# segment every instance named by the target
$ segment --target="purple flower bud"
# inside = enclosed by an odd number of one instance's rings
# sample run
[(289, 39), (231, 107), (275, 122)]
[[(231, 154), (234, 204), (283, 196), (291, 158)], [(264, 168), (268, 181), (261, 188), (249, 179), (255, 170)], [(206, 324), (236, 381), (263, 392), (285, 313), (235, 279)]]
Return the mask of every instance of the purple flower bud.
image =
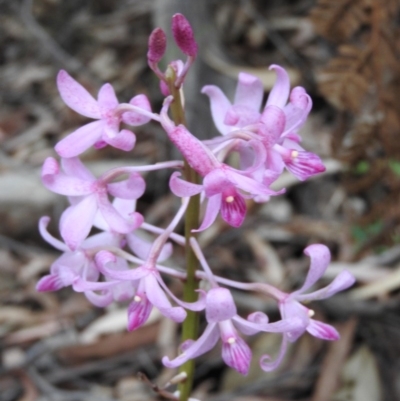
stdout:
[(177, 45), (184, 54), (188, 56), (194, 57), (197, 55), (198, 49), (196, 41), (195, 41), (192, 28), (189, 22), (183, 15), (178, 13), (173, 16), (172, 21), (172, 31), (174, 39)]
[(161, 28), (157, 28), (152, 31), (149, 37), (148, 43), (148, 47), (147, 58), (150, 63), (158, 63), (164, 55), (166, 48), (166, 36), (164, 32)]

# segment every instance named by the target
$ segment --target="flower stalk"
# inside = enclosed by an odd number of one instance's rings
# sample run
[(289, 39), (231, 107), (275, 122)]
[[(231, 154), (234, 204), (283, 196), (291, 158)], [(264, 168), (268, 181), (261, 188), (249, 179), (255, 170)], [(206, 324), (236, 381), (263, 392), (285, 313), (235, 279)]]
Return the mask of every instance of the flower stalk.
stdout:
[[(190, 245), (190, 239), (193, 235), (192, 230), (198, 229), (199, 223), (200, 199), (199, 195), (191, 196), (185, 217), (185, 248), (186, 272), (187, 276), (184, 283), (183, 298), (184, 302), (196, 302), (198, 297), (196, 290), (199, 288), (199, 281), (196, 277), (196, 271), (199, 266), (197, 258)], [(186, 125), (183, 102), (181, 94), (180, 88), (175, 86), (176, 78), (176, 74), (173, 68), (169, 66), (166, 71), (165, 76), (170, 93), (173, 97), (173, 101), (171, 104), (171, 111), (173, 120), (176, 125)], [(180, 367), (179, 371), (186, 374), (186, 379), (178, 385), (180, 401), (188, 401), (192, 389), (195, 366), (194, 360), (189, 360)], [(181, 337), (182, 343), (188, 340), (196, 340), (198, 336), (199, 314), (193, 311), (188, 311), (187, 316), (182, 325), (182, 333)], [(199, 180), (196, 173), (185, 160), (184, 165), (184, 175), (186, 180), (191, 183), (197, 184)]]

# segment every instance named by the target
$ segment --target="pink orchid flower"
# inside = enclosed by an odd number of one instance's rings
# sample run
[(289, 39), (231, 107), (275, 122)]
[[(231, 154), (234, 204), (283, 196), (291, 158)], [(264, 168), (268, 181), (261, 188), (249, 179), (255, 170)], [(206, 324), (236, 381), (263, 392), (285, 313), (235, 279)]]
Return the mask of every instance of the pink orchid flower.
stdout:
[[(200, 297), (198, 301), (191, 303), (184, 302), (180, 300), (169, 290), (155, 266), (148, 262), (134, 269), (119, 269), (114, 267), (118, 261), (116, 256), (107, 251), (100, 251), (95, 258), (98, 269), (106, 278), (108, 282), (92, 282), (80, 280), (80, 283), (76, 282), (74, 286), (75, 291), (101, 290), (110, 288), (117, 284), (129, 282), (132, 283), (135, 289), (135, 294), (131, 303), (128, 309), (128, 330), (135, 330), (146, 322), (154, 305), (164, 315), (176, 322), (182, 322), (186, 317), (186, 312), (184, 308), (191, 310), (198, 311), (204, 309), (204, 297)], [(173, 307), (167, 297), (166, 294), (176, 302), (179, 306)]]
[[(108, 194), (117, 198), (134, 200), (138, 198), (144, 193), (145, 183), (142, 177), (137, 173), (122, 169), (116, 169), (104, 174), (97, 180), (78, 158), (61, 159), (63, 171), (61, 171), (58, 162), (50, 157), (45, 160), (42, 170), (42, 181), (47, 188), (56, 193), (68, 196), (72, 204), (62, 214), (60, 222), (60, 233), (70, 249), (75, 250), (88, 235), (92, 227), (97, 212), (99, 211), (111, 229), (117, 233), (128, 233), (140, 226), (144, 218), (138, 213), (133, 213), (128, 219), (121, 216), (108, 200)], [(130, 174), (128, 179), (114, 183), (108, 182), (122, 174)]]
[(288, 331), (283, 335), (283, 339), (280, 351), (277, 359), (273, 362), (269, 361), (270, 357), (266, 355), (261, 358), (260, 364), (263, 370), (268, 371), (275, 369), (281, 362), (286, 352), (288, 342), (295, 342), (305, 331), (309, 332), (312, 336), (326, 340), (339, 340), (339, 334), (335, 328), (329, 325), (313, 319), (314, 312), (300, 303), (329, 298), (333, 295), (348, 288), (354, 284), (355, 278), (348, 271), (344, 270), (327, 286), (319, 290), (305, 294), (324, 274), (330, 262), (330, 251), (325, 245), (319, 244), (314, 244), (307, 247), (303, 252), (311, 258), (310, 268), (303, 286), (298, 290), (290, 294), (281, 293), (278, 297), (279, 307), (283, 319), (288, 320), (296, 318), (301, 320), (301, 325), (294, 329)]
[(299, 321), (295, 320), (294, 322), (282, 321), (274, 323), (268, 323), (266, 317), (262, 320), (261, 324), (244, 319), (237, 315), (237, 309), (231, 294), (229, 290), (221, 287), (216, 287), (207, 292), (205, 303), (206, 319), (208, 324), (204, 332), (197, 341), (189, 340), (180, 345), (182, 352), (179, 356), (172, 360), (165, 356), (162, 360), (163, 364), (170, 368), (178, 367), (187, 361), (203, 354), (209, 351), (215, 346), (220, 338), (222, 342), (222, 358), (227, 365), (233, 368), (243, 375), (247, 375), (249, 368), (252, 356), (251, 350), (244, 340), (240, 337), (237, 330), (247, 335), (252, 335), (261, 331), (266, 332), (274, 332), (281, 333), (297, 327)]
[(126, 151), (132, 150), (135, 144), (136, 140), (134, 133), (126, 129), (119, 130), (121, 122), (125, 123), (132, 126), (139, 126), (145, 124), (151, 120), (151, 109), (149, 101), (145, 95), (138, 95), (132, 98), (129, 103), (133, 110), (131, 111), (125, 107), (120, 106), (112, 86), (106, 82), (100, 89), (97, 102), (87, 91), (87, 90), (76, 81), (65, 71), (61, 70), (57, 77), (57, 83), (60, 94), (63, 100), (71, 109), (84, 116), (98, 120), (87, 124), (78, 129), (63, 139), (56, 145), (55, 149), (60, 156), (66, 158), (78, 156), (93, 145), (97, 148), (101, 148), (107, 145)]
[(176, 172), (172, 176), (170, 182), (171, 191), (176, 195), (182, 197), (189, 197), (201, 193), (208, 199), (205, 216), (201, 225), (197, 231), (205, 230), (214, 222), (219, 212), (221, 212), (221, 216), (230, 226), (238, 227), (243, 223), (246, 213), (245, 198), (261, 196), (265, 199), (285, 192), (281, 191), (277, 192), (248, 176), (252, 171), (257, 170), (265, 161), (265, 150), (259, 141), (250, 141), (249, 146), (253, 147), (255, 156), (253, 165), (245, 171), (237, 170), (219, 161), (207, 147), (187, 130), (183, 125), (175, 126), (168, 116), (167, 110), (172, 98), (167, 98), (161, 112), (161, 123), (167, 132), (170, 139), (181, 152), (189, 164), (203, 179), (202, 185), (190, 183), (179, 178), (180, 173)]

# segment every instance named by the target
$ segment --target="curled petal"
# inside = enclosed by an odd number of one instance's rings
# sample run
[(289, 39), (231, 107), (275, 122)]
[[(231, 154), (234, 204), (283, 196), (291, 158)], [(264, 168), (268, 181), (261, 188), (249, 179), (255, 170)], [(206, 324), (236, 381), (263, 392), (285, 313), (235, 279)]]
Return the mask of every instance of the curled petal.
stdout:
[(262, 83), (258, 78), (252, 75), (247, 73), (242, 72), (239, 73), (238, 82), (235, 95), (234, 104), (237, 105), (244, 105), (254, 111), (259, 112), (261, 105), (263, 97), (264, 91)]
[(69, 248), (62, 242), (54, 237), (47, 231), (47, 227), (50, 221), (50, 217), (46, 216), (44, 216), (40, 218), (39, 223), (39, 231), (43, 239), (57, 249), (63, 252), (65, 252), (69, 251)]
[(285, 128), (286, 118), (284, 113), (281, 108), (271, 105), (265, 108), (263, 112), (261, 117), (258, 131), (262, 138), (263, 143), (269, 148), (273, 146), (279, 139)]
[[(107, 135), (103, 136), (104, 142), (109, 145), (117, 149), (119, 149), (125, 151), (130, 151), (134, 148), (136, 141), (136, 137), (134, 133), (129, 130), (125, 129), (124, 129), (115, 135), (109, 136)], [(96, 147), (99, 148), (101, 147)]]
[(66, 209), (62, 215), (60, 221), (60, 232), (62, 237), (71, 250), (77, 249), (82, 242), (88, 235), (91, 229), (97, 209), (97, 204), (95, 196), (91, 195), (86, 197), (77, 204)]
[(231, 106), (230, 102), (220, 88), (213, 85), (209, 85), (202, 88), (202, 93), (207, 95), (210, 100), (211, 110), (212, 116), (214, 123), (218, 130), (222, 135), (226, 135), (229, 131), (230, 128), (225, 125), (224, 121), (227, 113)]
[(214, 347), (217, 342), (219, 338), (219, 331), (216, 324), (209, 324), (206, 328), (202, 335), (195, 341), (188, 344), (185, 348), (184, 352), (177, 357), (171, 361), (168, 357), (164, 356), (162, 359), (162, 362), (166, 367), (171, 368), (177, 367), (181, 365), (187, 361), (205, 353), (209, 351)]
[[(146, 115), (140, 114), (140, 112), (131, 112), (127, 112), (123, 113), (122, 117), (122, 121), (127, 124), (134, 126), (139, 126), (147, 123), (152, 119)], [(147, 97), (143, 94), (139, 94), (131, 99), (129, 103), (132, 105), (142, 109), (147, 112), (151, 112), (151, 106), (149, 101)]]
[(169, 184), (171, 190), (173, 194), (179, 197), (189, 197), (198, 194), (203, 190), (203, 186), (201, 185), (190, 183), (179, 178), (182, 174), (178, 172), (174, 172), (171, 176)]
[(145, 190), (145, 182), (141, 175), (137, 173), (131, 173), (128, 179), (119, 182), (107, 184), (107, 188), (109, 193), (113, 196), (117, 198), (125, 199), (130, 200), (135, 200), (142, 196)]
[(230, 291), (226, 288), (218, 287), (209, 290), (206, 297), (206, 318), (208, 323), (216, 323), (225, 320), (229, 319), (236, 315), (237, 313), (236, 305), (235, 304)]
[(62, 157), (67, 158), (79, 156), (81, 154), (96, 143), (101, 137), (104, 130), (104, 122), (100, 120), (85, 125), (79, 128), (57, 143), (55, 147), (56, 152)]
[(288, 99), (290, 88), (290, 82), (289, 77), (285, 69), (277, 65), (272, 65), (268, 68), (271, 70), (272, 68), (277, 74), (277, 80), (272, 89), (269, 95), (266, 106), (273, 105), (282, 108), (284, 107)]
[(286, 353), (287, 349), (288, 342), (286, 336), (284, 335), (282, 339), (282, 341), (279, 353), (275, 361), (271, 361), (271, 359), (269, 355), (265, 355), (261, 356), (260, 361), (259, 361), (261, 369), (267, 372), (274, 370), (280, 365)]
[(306, 291), (314, 285), (322, 276), (325, 272), (331, 260), (331, 256), (330, 251), (328, 247), (322, 244), (312, 244), (304, 249), (304, 254), (310, 258), (310, 267), (305, 281), (302, 287), (293, 294), (300, 294)]
[(312, 336), (326, 340), (334, 341), (335, 340), (339, 340), (340, 336), (336, 329), (330, 325), (311, 319), (309, 325), (307, 326), (307, 330)]
[(84, 293), (87, 299), (95, 306), (103, 308), (109, 305), (113, 302), (113, 296), (111, 292), (112, 291), (106, 290), (108, 291), (104, 291), (100, 294), (98, 294), (92, 291), (87, 291)]
[(88, 92), (85, 88), (76, 81), (64, 70), (60, 70), (57, 76), (57, 83), (58, 89), (63, 100), (69, 107), (78, 113), (87, 117), (98, 119), (100, 118), (100, 110), (96, 101)]

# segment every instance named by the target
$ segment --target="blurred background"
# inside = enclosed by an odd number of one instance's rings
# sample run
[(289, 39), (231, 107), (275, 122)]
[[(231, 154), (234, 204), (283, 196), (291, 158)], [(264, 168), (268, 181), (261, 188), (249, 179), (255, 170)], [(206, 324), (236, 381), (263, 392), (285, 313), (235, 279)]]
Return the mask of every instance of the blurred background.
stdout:
[[(155, 313), (147, 325), (132, 333), (126, 331), (126, 305), (113, 305), (104, 310), (93, 307), (82, 294), (74, 293), (68, 288), (56, 293), (36, 293), (35, 284), (59, 255), (41, 239), (36, 226), (41, 215), (52, 216), (51, 232), (58, 237), (57, 222), (66, 204), (63, 198), (47, 191), (40, 182), (40, 169), (45, 157), (56, 156), (53, 147), (60, 139), (87, 121), (64, 105), (54, 84), (57, 72), (63, 67), (95, 96), (102, 83), (111, 82), (122, 102), (141, 92), (149, 96), (154, 111), (159, 112), (162, 100), (157, 80), (146, 65), (147, 38), (154, 26), (161, 26), (169, 35), (171, 15), (181, 11), (193, 25), (201, 53), (186, 80), (185, 93), (188, 122), (191, 131), (204, 140), (217, 134), (210, 116), (208, 99), (199, 93), (204, 84), (216, 84), (232, 99), (240, 70), (260, 77), (267, 95), (275, 81), (275, 74), (267, 70), (270, 63), (284, 66), (290, 74), (292, 86), (303, 85), (313, 98), (314, 108), (302, 132), (304, 148), (322, 156), (328, 171), (303, 184), (287, 173), (276, 184), (287, 188), (287, 193), (263, 205), (249, 204), (249, 216), (241, 228), (233, 230), (220, 221), (199, 237), (209, 262), (216, 273), (236, 280), (269, 282), (287, 291), (300, 287), (308, 270), (308, 261), (301, 252), (310, 243), (324, 243), (332, 250), (333, 262), (325, 275), (326, 283), (345, 267), (357, 277), (357, 286), (326, 301), (313, 304), (317, 318), (336, 326), (342, 337), (339, 342), (327, 343), (306, 335), (292, 346), (282, 366), (271, 374), (259, 370), (257, 361), (262, 354), (276, 355), (280, 344), (280, 336), (266, 335), (248, 338), (254, 355), (250, 374), (243, 378), (223, 365), (218, 348), (198, 359), (194, 395), (202, 400), (271, 401), (305, 400), (316, 401), (394, 401), (400, 399), (400, 62), (400, 2), (396, 0), (205, 0), (201, 1), (169, 0), (1, 0), (0, 5), (0, 334), (1, 342), (0, 401), (139, 401), (160, 399), (163, 395), (152, 384), (162, 387), (175, 373), (163, 368), (159, 358), (177, 348), (180, 328)], [(131, 154), (108, 148), (84, 153), (83, 159), (95, 174), (126, 164), (149, 164), (178, 156), (157, 124), (148, 124), (135, 130), (138, 142)], [(169, 171), (149, 174), (147, 192), (137, 205), (149, 223), (165, 226), (178, 206), (176, 198), (168, 194)], [(242, 317), (255, 310), (264, 310), (273, 320), (279, 317), (275, 303), (256, 294), (233, 292)], [(171, 40), (164, 61), (183, 57)], [(183, 252), (178, 248), (169, 264), (183, 267)], [(181, 283), (171, 282), (171, 288), (180, 296)]]

